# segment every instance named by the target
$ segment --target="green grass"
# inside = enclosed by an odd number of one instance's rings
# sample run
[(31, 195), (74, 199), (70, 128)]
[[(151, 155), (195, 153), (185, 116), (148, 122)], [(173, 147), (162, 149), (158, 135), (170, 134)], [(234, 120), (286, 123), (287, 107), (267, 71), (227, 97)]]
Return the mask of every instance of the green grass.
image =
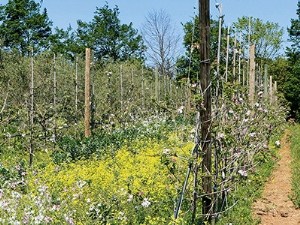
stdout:
[(300, 208), (300, 126), (299, 124), (292, 127), (291, 147), (292, 163), (292, 196), (292, 200), (294, 203), (296, 207)]

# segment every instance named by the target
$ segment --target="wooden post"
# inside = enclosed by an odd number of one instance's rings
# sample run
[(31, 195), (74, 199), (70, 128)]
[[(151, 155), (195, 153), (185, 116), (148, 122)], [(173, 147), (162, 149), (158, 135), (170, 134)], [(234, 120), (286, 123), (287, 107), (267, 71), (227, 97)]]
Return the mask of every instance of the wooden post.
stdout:
[(225, 82), (229, 81), (228, 80), (228, 71), (229, 55), (229, 49), (230, 45), (229, 47), (230, 41), (230, 26), (228, 26), (227, 35), (227, 40), (226, 55), (226, 61), (225, 76)]
[(238, 58), (238, 83), (241, 84), (241, 55), (242, 51), (241, 46), (242, 48), (241, 43), (242, 39), (241, 36), (241, 32), (239, 35), (239, 43)]
[(273, 81), (272, 76), (270, 76), (269, 81), (269, 99), (271, 105), (273, 102)]
[(155, 68), (155, 98), (158, 103), (159, 100), (159, 81), (158, 72), (158, 68)]
[(30, 141), (29, 158), (29, 164), (31, 167), (33, 163), (34, 149), (33, 141), (33, 137), (34, 113), (34, 62), (33, 55), (33, 51), (32, 49), (31, 62), (31, 74), (30, 91), (30, 101), (31, 99), (30, 108)]
[(123, 67), (124, 66), (120, 65), (120, 103), (121, 113), (123, 113)]
[(57, 96), (57, 79), (56, 74), (57, 76), (56, 69), (56, 56), (54, 53), (53, 64), (54, 62), (53, 75), (53, 99), (54, 115), (54, 134), (53, 134), (54, 148), (56, 145), (57, 133), (57, 129), (56, 125), (57, 126), (56, 122), (57, 114), (56, 100)]
[(267, 99), (268, 95), (268, 67), (265, 63), (264, 70), (264, 98)]
[[(220, 3), (221, 4), (217, 4), (217, 7), (219, 11), (219, 23), (218, 40), (218, 44), (217, 61), (217, 82), (219, 82), (220, 70), (220, 60), (221, 44), (222, 28), (222, 21), (223, 17), (222, 12), (222, 4)], [(218, 92), (218, 91), (219, 90), (215, 91)], [(219, 95), (217, 94), (216, 94), (217, 96)]]
[(76, 56), (75, 63), (75, 114), (77, 118), (78, 104), (78, 56)]
[(274, 98), (273, 99), (276, 106), (277, 102), (277, 81), (274, 82), (274, 87), (273, 96)]
[(255, 86), (255, 45), (251, 45), (250, 48), (250, 66), (249, 83), (249, 101), (251, 106), (255, 105), (254, 104)]
[[(200, 115), (201, 125), (201, 138), (200, 140), (197, 138), (196, 142), (199, 142), (201, 139), (202, 159), (202, 189), (203, 193), (202, 202), (202, 213), (204, 216), (204, 220), (211, 220), (210, 214), (212, 207), (212, 168), (211, 135), (211, 106), (211, 88), (210, 65), (210, 0), (199, 0), (200, 38), (200, 75), (201, 79), (200, 83), (203, 96), (203, 100), (202, 105), (198, 106)], [(196, 202), (198, 193), (196, 193), (196, 197), (194, 194), (194, 206), (196, 209)], [(197, 178), (198, 165), (196, 165), (195, 172), (195, 177)], [(199, 155), (196, 156), (199, 158)]]
[(145, 83), (144, 78), (144, 68), (142, 65), (142, 72), (141, 70), (142, 76), (142, 108), (143, 112), (146, 111), (145, 108), (145, 89), (144, 84), (145, 86), (144, 81)]
[(86, 48), (86, 54), (85, 73), (85, 137), (90, 137), (91, 135), (91, 98), (90, 83), (91, 85), (90, 78), (90, 60), (91, 52), (89, 48)]
[(233, 60), (233, 79), (235, 82), (236, 78), (236, 60), (237, 46), (237, 39), (236, 34), (235, 32), (234, 45)]

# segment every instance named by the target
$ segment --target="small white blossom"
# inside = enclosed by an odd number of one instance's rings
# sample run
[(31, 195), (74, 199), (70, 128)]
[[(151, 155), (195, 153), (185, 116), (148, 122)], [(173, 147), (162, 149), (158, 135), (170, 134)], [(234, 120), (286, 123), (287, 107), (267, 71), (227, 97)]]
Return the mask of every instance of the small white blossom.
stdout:
[(128, 197), (127, 201), (130, 202), (133, 200), (133, 195), (131, 193)]
[(278, 139), (275, 143), (276, 148), (277, 147), (280, 147), (280, 141)]
[(177, 110), (178, 115), (179, 114), (182, 114), (184, 109), (184, 106), (180, 106)]
[(218, 133), (217, 135), (217, 139), (220, 139), (218, 140), (223, 139), (225, 138), (225, 134), (223, 133)]
[(246, 177), (248, 176), (247, 171), (243, 170), (239, 170), (238, 172), (241, 176)]
[(149, 207), (151, 203), (148, 199), (149, 198), (144, 198), (142, 204), (141, 205), (146, 208), (147, 207)]
[(251, 137), (255, 137), (256, 133), (254, 132), (253, 132), (248, 135)]
[(166, 148), (163, 150), (163, 154), (167, 154), (166, 155), (170, 154), (171, 150)]

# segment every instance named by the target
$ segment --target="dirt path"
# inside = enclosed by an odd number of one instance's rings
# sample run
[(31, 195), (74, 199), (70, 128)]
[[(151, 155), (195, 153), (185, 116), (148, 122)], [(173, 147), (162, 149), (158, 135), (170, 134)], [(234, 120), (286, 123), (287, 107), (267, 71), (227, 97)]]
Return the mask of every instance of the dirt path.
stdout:
[(300, 225), (300, 210), (296, 210), (292, 202), (289, 198), (291, 191), (291, 170), (290, 165), (291, 161), (290, 150), (290, 144), (288, 140), (290, 135), (288, 131), (286, 131), (284, 136), (281, 141), (281, 149), (279, 150), (280, 158), (279, 162), (277, 167), (271, 176), (264, 189), (262, 196), (262, 198), (255, 202), (253, 207), (255, 215), (261, 219), (261, 225)]

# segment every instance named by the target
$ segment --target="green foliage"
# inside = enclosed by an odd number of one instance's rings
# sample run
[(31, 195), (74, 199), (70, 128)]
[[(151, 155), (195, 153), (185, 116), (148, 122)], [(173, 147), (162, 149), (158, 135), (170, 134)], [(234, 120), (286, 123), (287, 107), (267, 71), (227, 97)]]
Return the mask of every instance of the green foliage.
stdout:
[(300, 120), (300, 43), (299, 39), (300, 35), (300, 4), (298, 1), (298, 7), (297, 11), (298, 19), (291, 19), (291, 27), (287, 30), (289, 31), (290, 39), (292, 43), (291, 47), (287, 48), (287, 53), (289, 64), (289, 71), (288, 76), (284, 84), (284, 92), (286, 99), (290, 102), (291, 112), (291, 117)]
[(292, 168), (292, 192), (293, 192), (291, 197), (294, 203), (297, 208), (300, 208), (300, 127), (298, 124), (293, 126), (290, 129), (292, 130), (291, 141), (291, 146), (292, 164), (291, 162)]
[(15, 50), (19, 51), (23, 55), (30, 55), (31, 49), (35, 53), (42, 51), (49, 48), (49, 44), (51, 33), (51, 27), (52, 23), (49, 19), (46, 9), (41, 12), (41, 8), (40, 4), (32, 0), (9, 0), (7, 4), (1, 7), (0, 12), (0, 39), (2, 39), (4, 47), (9, 50)]
[[(183, 25), (185, 35), (184, 36), (183, 44), (185, 48), (185, 55), (179, 58), (176, 63), (178, 75), (177, 79), (187, 78), (188, 74), (192, 82), (196, 82), (199, 77), (198, 73), (199, 73), (200, 62), (199, 47), (199, 29), (198, 27), (199, 19), (197, 15), (193, 20), (188, 22)], [(210, 51), (210, 61), (212, 64), (212, 70), (215, 69), (216, 65), (215, 63), (217, 55), (218, 41), (219, 21), (215, 20), (211, 20), (211, 28), (210, 33), (211, 31), (210, 42), (211, 46)], [(221, 45), (222, 52), (226, 52), (226, 40), (224, 39), (225, 35), (223, 35), (222, 46)], [(226, 33), (225, 28), (222, 28), (222, 34)], [(225, 58), (221, 57), (223, 59)]]
[[(107, 156), (103, 159), (80, 160), (75, 163), (57, 165), (50, 163), (44, 168), (34, 168), (23, 178), (26, 182), (26, 192), (19, 191), (17, 183), (13, 188), (10, 184), (4, 189), (0, 190), (1, 198), (0, 205), (1, 223), (6, 224), (10, 222), (25, 221), (30, 224), (34, 223), (45, 224), (151, 224), (177, 224), (187, 218), (184, 217), (174, 223), (173, 214), (173, 207), (184, 176), (187, 164), (186, 158), (190, 153), (193, 143), (183, 141), (181, 136), (185, 130), (183, 126), (177, 126), (177, 131), (169, 133), (168, 137), (161, 141), (147, 140), (137, 140), (133, 142), (128, 141), (130, 145), (121, 147), (114, 157)], [(189, 210), (187, 198), (182, 209), (183, 215)], [(162, 158), (166, 159), (172, 165), (173, 171), (169, 170)], [(187, 195), (193, 194), (189, 188)], [(138, 149), (134, 153), (132, 149)], [(9, 213), (11, 209), (14, 213)]]
[(143, 53), (145, 49), (142, 39), (141, 35), (133, 28), (131, 22), (129, 25), (125, 24), (121, 24), (119, 17), (119, 10), (117, 6), (111, 10), (107, 4), (102, 7), (96, 9), (93, 20), (89, 22), (78, 21), (77, 36), (77, 44), (78, 46), (77, 53), (81, 53), (84, 52), (84, 48), (89, 47), (93, 49), (96, 59), (101, 61), (114, 60), (122, 60), (122, 61), (130, 59), (143, 59)]
[(292, 42), (291, 47), (288, 47), (287, 50), (287, 54), (291, 62), (296, 62), (297, 60), (299, 64), (300, 52), (300, 2), (298, 2), (297, 7), (297, 14), (298, 18), (294, 19), (291, 19), (291, 26), (288, 30), (290, 37), (290, 41)]
[[(237, 33), (241, 33), (242, 37), (242, 41), (241, 41), (244, 45), (248, 45), (248, 37), (250, 31), (250, 39), (251, 44), (255, 44), (256, 48), (256, 58), (265, 59), (275, 58), (277, 56), (282, 44), (283, 40), (283, 28), (280, 27), (278, 23), (269, 22), (269, 21), (265, 22), (258, 18), (247, 17), (238, 18), (238, 21), (234, 24)], [(249, 32), (249, 19), (250, 21), (250, 25), (251, 29)]]
[(110, 132), (106, 130), (102, 129), (98, 129), (94, 131), (94, 135), (89, 138), (83, 138), (85, 137), (78, 138), (70, 136), (64, 136), (59, 139), (57, 144), (59, 148), (52, 153), (52, 158), (55, 163), (59, 163), (75, 161), (82, 159), (88, 159), (92, 157), (103, 158), (103, 157), (112, 156), (116, 154), (117, 150), (125, 146), (132, 150), (133, 153), (137, 151), (136, 149), (131, 149), (130, 145), (138, 140), (141, 141), (162, 141), (168, 136), (169, 132), (175, 129), (176, 125), (178, 126), (179, 123), (175, 122), (170, 123), (166, 122), (159, 123), (155, 122), (151, 122), (150, 124), (135, 124), (134, 126), (121, 129), (117, 129)]

